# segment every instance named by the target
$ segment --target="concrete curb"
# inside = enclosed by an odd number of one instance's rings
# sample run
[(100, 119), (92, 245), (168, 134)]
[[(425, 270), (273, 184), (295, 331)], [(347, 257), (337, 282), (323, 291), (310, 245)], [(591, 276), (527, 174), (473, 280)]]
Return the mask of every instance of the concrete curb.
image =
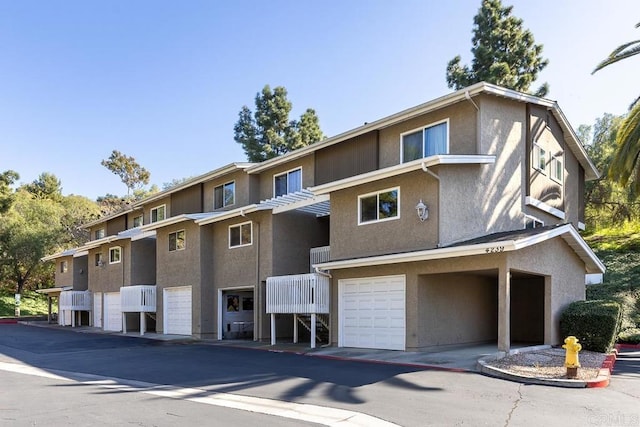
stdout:
[(494, 355), (484, 357), (478, 360), (478, 370), (482, 373), (494, 377), (527, 384), (531, 384), (570, 388), (603, 388), (609, 385), (611, 373), (617, 357), (619, 347), (616, 344), (616, 348), (610, 354), (606, 356), (598, 375), (595, 379), (589, 380), (556, 379), (536, 377), (527, 377), (519, 375), (497, 368), (488, 365), (487, 362), (498, 360), (504, 357), (522, 352), (551, 348), (551, 346), (537, 346), (513, 351), (508, 354), (501, 352)]

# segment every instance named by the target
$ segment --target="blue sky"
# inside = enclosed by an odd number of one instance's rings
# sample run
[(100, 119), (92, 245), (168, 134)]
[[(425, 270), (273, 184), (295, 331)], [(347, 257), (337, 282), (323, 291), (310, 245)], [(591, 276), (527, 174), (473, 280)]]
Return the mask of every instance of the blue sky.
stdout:
[[(241, 147), (233, 141), (233, 126), (243, 104), (253, 109), (254, 96), (265, 84), (286, 86), (293, 104), (292, 119), (309, 107), (316, 109), (324, 133), (331, 136), (448, 93), (445, 77), (446, 63), (458, 53), (469, 64), (472, 22), (481, 0), (436, 1), (424, 0), (283, 1), (41, 0), (0, 0), (0, 171), (16, 169), (22, 183), (34, 181), (42, 171), (53, 173), (62, 181), (63, 194), (79, 194), (93, 199), (106, 193), (126, 195), (126, 186), (99, 163), (115, 149), (131, 156), (151, 172), (151, 182), (160, 186), (172, 180), (199, 175), (234, 161), (246, 161)], [(622, 114), (640, 92), (638, 77), (640, 55), (591, 75), (592, 68), (616, 46), (639, 38), (640, 4), (637, 0), (575, 0), (553, 1), (503, 0), (533, 33), (550, 63), (534, 86), (545, 81), (550, 84), (549, 98), (557, 101), (575, 129), (581, 124), (591, 124), (605, 112)]]

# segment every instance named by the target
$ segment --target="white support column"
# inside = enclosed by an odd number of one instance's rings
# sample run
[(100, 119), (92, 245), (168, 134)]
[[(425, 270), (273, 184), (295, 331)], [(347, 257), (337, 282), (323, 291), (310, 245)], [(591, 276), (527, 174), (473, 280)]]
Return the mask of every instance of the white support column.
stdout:
[(272, 346), (276, 344), (276, 324), (275, 313), (271, 313), (271, 344)]
[(312, 313), (311, 316), (311, 347), (312, 349), (316, 347), (316, 313)]
[(122, 315), (122, 324), (123, 334), (126, 334), (127, 332), (126, 317), (126, 313), (123, 312)]
[(498, 287), (498, 351), (508, 353), (510, 349), (510, 282), (511, 274), (508, 268), (502, 268), (499, 270)]
[(293, 343), (298, 343), (298, 318), (297, 314), (294, 314), (293, 317), (294, 324), (293, 327)]
[(75, 327), (75, 323), (76, 311), (72, 310), (71, 313), (71, 319), (72, 325), (71, 323), (72, 328)]
[(146, 317), (144, 312), (140, 312), (140, 335), (143, 336), (146, 330)]

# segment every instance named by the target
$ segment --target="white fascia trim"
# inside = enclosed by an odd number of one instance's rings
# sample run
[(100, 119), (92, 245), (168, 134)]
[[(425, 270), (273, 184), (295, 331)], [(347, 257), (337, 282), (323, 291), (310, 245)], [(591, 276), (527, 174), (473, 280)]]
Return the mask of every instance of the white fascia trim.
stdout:
[(393, 264), (407, 262), (411, 262), (441, 259), (455, 257), (492, 254), (516, 250), (516, 246), (513, 240), (487, 243), (481, 244), (460, 246), (456, 247), (442, 248), (406, 253), (377, 256), (316, 264), (311, 266), (323, 270), (351, 268)]
[(106, 216), (84, 224), (80, 227), (83, 229), (87, 229), (94, 226), (103, 223), (107, 224), (106, 223), (107, 221), (121, 216), (126, 215), (136, 210), (138, 210), (133, 208), (128, 208), (128, 209)]
[(156, 231), (154, 230), (148, 231), (144, 231), (140, 230), (140, 232), (132, 234), (124, 232), (119, 233), (118, 238), (118, 240), (126, 239), (130, 239), (131, 241), (135, 241), (156, 236)]
[(327, 194), (331, 192), (352, 187), (422, 169), (423, 165), (427, 167), (432, 167), (440, 165), (471, 164), (490, 164), (495, 162), (495, 156), (491, 155), (435, 155), (405, 163), (400, 164), (389, 167), (350, 177), (313, 187), (308, 189), (316, 195)]
[(319, 203), (325, 202), (330, 200), (330, 197), (327, 193), (322, 195), (318, 195), (308, 199), (290, 203), (286, 205), (283, 205), (275, 207), (272, 209), (273, 214), (277, 214), (286, 212), (313, 205)]
[(554, 216), (560, 219), (565, 219), (565, 213), (558, 209), (554, 208), (547, 204), (537, 199), (530, 196), (525, 197), (525, 204), (532, 206), (536, 208)]
[(47, 261), (53, 260), (58, 258), (70, 256), (74, 255), (74, 257), (77, 250), (75, 247), (74, 249), (70, 249), (53, 254), (40, 258), (40, 261), (46, 262)]
[(140, 226), (138, 229), (144, 232), (149, 231), (156, 230), (160, 228), (168, 226), (187, 221), (196, 221), (203, 218), (206, 218), (212, 215), (212, 213), (202, 213), (198, 214), (183, 214), (175, 216), (159, 221), (153, 223)]
[(82, 251), (79, 251), (75, 252), (73, 256), (74, 258), (79, 257), (88, 256), (88, 251), (86, 250)]
[(197, 225), (201, 226), (229, 219), (236, 217), (241, 216), (260, 210), (265, 210), (265, 208), (260, 207), (256, 204), (253, 204), (227, 211), (216, 213), (195, 221)]
[(117, 236), (109, 236), (104, 238), (91, 241), (86, 243), (86, 244), (79, 248), (79, 249), (86, 250), (92, 249), (111, 242), (115, 240), (117, 240)]

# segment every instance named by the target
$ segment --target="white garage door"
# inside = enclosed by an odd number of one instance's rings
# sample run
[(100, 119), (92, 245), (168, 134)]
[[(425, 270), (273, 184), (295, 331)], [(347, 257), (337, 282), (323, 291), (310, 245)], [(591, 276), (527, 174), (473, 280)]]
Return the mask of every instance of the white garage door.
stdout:
[(405, 275), (339, 280), (340, 333), (338, 346), (379, 349), (404, 350), (406, 333), (405, 328)]
[(104, 330), (111, 331), (122, 331), (122, 317), (120, 296), (120, 292), (113, 292), (111, 293), (104, 293)]
[(93, 326), (101, 328), (102, 326), (102, 292), (95, 292), (93, 295)]
[(192, 335), (192, 289), (189, 285), (188, 287), (181, 287), (165, 288), (163, 291), (163, 299), (164, 307), (163, 311), (164, 319), (163, 325), (165, 334)]

